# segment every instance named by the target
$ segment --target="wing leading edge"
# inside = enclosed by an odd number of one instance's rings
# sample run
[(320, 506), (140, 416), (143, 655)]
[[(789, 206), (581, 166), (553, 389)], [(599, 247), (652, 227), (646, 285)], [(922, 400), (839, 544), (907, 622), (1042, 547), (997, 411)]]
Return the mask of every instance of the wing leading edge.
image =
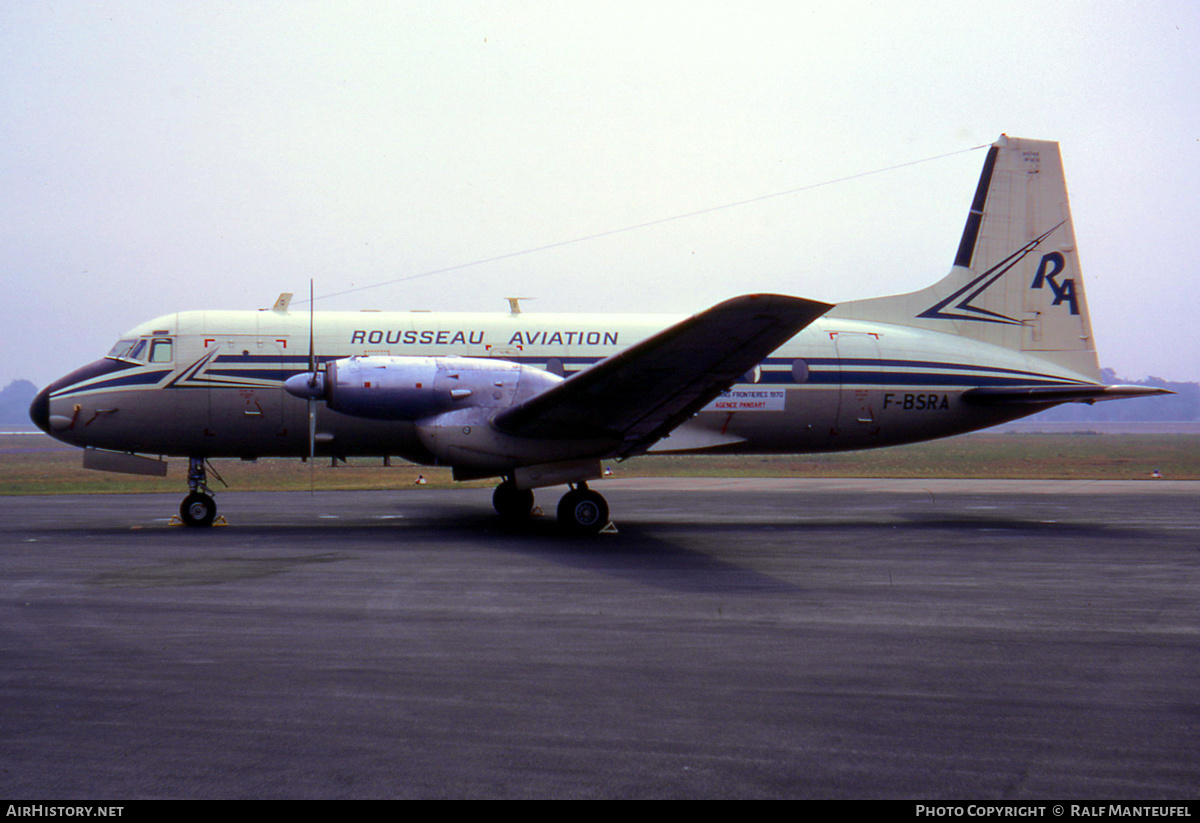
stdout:
[(549, 390), (497, 415), (493, 422), (499, 430), (517, 436), (549, 439), (616, 440), (614, 455), (624, 457), (640, 453), (704, 407), (785, 342), (833, 307), (829, 304), (783, 295), (745, 295), (720, 303), (582, 371)]

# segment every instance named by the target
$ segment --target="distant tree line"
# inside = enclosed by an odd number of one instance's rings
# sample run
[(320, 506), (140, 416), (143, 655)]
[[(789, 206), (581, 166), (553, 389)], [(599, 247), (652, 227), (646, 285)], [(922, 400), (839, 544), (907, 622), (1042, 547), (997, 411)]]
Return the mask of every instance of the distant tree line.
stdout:
[(8, 424), (21, 423), (31, 423), (29, 415), (29, 407), (37, 391), (37, 387), (31, 382), (27, 380), (16, 380), (9, 383), (0, 393), (0, 423)]
[(1141, 380), (1131, 380), (1119, 377), (1112, 369), (1101, 369), (1104, 383), (1161, 387), (1177, 393), (1176, 394), (1124, 400), (1099, 402), (1093, 405), (1070, 403), (1058, 406), (1041, 413), (1038, 418), (1046, 421), (1083, 422), (1118, 421), (1124, 422), (1141, 421), (1153, 422), (1164, 421), (1200, 421), (1200, 383), (1173, 382), (1154, 376)]

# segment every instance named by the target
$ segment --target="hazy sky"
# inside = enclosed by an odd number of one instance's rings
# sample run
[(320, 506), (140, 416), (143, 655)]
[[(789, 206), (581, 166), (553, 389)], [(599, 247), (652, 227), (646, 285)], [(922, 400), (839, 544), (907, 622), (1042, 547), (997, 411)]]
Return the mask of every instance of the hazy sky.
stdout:
[[(531, 249), (989, 143), (1001, 133), (1061, 142), (1100, 360), (1124, 376), (1200, 380), (1198, 253), (1200, 249), (1200, 4), (1193, 2), (695, 2), (91, 2), (6, 0), (0, 7), (0, 307), (0, 385), (24, 377), (40, 385), (104, 353), (123, 331), (154, 316), (187, 308), (266, 308), (282, 291), (327, 294)], [(736, 293), (776, 291), (834, 302), (922, 288), (948, 271), (984, 156), (981, 149), (883, 174), (319, 301), (316, 307), (508, 311), (504, 296), (530, 296), (529, 311), (696, 311)]]

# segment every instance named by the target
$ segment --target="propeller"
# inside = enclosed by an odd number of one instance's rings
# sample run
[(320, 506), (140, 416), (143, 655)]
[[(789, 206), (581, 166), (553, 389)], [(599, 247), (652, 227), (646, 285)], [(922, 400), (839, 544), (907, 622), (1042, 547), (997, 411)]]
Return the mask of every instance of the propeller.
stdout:
[(308, 385), (309, 393), (307, 401), (310, 469), (315, 456), (315, 437), (316, 433), (315, 402), (315, 392), (318, 382), (316, 368), (314, 333), (314, 281), (310, 277), (310, 314), (308, 372)]
[(325, 375), (319, 372), (315, 352), (313, 294), (313, 283), (310, 279), (310, 304), (308, 369), (306, 373), (294, 375), (285, 381), (284, 388), (291, 395), (307, 399), (308, 417), (308, 439), (309, 443), (308, 456), (310, 461), (315, 455), (316, 421), (316, 401), (325, 395)]

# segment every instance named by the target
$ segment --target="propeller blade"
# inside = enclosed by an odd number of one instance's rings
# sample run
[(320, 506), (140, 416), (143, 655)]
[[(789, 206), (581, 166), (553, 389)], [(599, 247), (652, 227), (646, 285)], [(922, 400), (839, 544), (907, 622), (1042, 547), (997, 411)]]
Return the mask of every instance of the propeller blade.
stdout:
[(317, 388), (318, 378), (316, 367), (314, 332), (314, 280), (310, 277), (310, 302), (309, 357), (308, 364), (309, 368), (308, 395), (309, 439), (309, 453), (310, 469), (315, 455), (316, 415), (314, 390)]
[(308, 415), (309, 455), (310, 465), (315, 455), (315, 438), (316, 430), (315, 399), (310, 397), (307, 402), (308, 404)]

